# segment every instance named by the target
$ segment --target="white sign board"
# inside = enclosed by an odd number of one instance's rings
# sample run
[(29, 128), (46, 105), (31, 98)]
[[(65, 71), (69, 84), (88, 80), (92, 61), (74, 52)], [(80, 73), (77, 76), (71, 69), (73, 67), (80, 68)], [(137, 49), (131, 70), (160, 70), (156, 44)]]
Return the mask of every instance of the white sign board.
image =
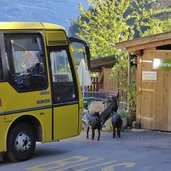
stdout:
[(155, 71), (142, 71), (142, 81), (145, 82), (155, 82), (157, 79), (157, 72)]

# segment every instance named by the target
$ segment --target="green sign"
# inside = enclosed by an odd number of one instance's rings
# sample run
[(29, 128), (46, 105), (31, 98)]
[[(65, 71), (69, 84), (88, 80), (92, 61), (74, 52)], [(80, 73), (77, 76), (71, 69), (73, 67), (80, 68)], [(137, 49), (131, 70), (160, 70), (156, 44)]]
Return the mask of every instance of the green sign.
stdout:
[(152, 68), (155, 70), (171, 70), (171, 59), (164, 59), (155, 58), (153, 59)]

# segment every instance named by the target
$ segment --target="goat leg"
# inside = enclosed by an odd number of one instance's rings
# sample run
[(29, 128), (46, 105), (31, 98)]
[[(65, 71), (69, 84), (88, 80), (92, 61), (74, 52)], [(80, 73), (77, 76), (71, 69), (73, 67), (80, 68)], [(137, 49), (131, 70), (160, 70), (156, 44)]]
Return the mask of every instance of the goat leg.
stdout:
[(90, 129), (88, 125), (87, 130), (87, 137), (86, 137), (88, 140), (89, 136), (89, 129)]
[(92, 129), (92, 140), (94, 140), (95, 134), (95, 129)]
[(99, 142), (100, 138), (100, 134), (101, 128), (98, 128), (98, 139), (97, 139)]
[(121, 129), (119, 126), (117, 129), (117, 134), (119, 137), (120, 139), (120, 135)]
[(113, 127), (113, 138), (115, 138), (115, 129), (117, 128)]

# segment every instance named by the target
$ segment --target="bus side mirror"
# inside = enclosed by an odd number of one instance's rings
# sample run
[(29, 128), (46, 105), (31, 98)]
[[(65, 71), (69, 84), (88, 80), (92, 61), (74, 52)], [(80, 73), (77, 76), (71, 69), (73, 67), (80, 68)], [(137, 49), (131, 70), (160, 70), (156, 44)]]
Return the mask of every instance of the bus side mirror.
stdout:
[(85, 53), (87, 64), (89, 70), (91, 66), (90, 65), (90, 51), (88, 43), (81, 39), (74, 37), (68, 37), (69, 42), (70, 44), (73, 43), (82, 43), (80, 44), (84, 45), (85, 49)]

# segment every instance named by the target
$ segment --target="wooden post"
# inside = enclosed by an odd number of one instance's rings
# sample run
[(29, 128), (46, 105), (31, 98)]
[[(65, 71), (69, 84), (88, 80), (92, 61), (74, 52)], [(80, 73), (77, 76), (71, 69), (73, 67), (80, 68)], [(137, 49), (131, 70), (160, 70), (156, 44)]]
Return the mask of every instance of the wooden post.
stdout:
[[(127, 73), (128, 71), (127, 78), (127, 85), (129, 89), (130, 83), (130, 73), (131, 75), (130, 67), (131, 69), (130, 64), (130, 54), (128, 54), (128, 69)], [(127, 91), (127, 100), (130, 100), (128, 99), (129, 97), (129, 91)], [(130, 106), (128, 104), (127, 109), (129, 112), (130, 110)]]

